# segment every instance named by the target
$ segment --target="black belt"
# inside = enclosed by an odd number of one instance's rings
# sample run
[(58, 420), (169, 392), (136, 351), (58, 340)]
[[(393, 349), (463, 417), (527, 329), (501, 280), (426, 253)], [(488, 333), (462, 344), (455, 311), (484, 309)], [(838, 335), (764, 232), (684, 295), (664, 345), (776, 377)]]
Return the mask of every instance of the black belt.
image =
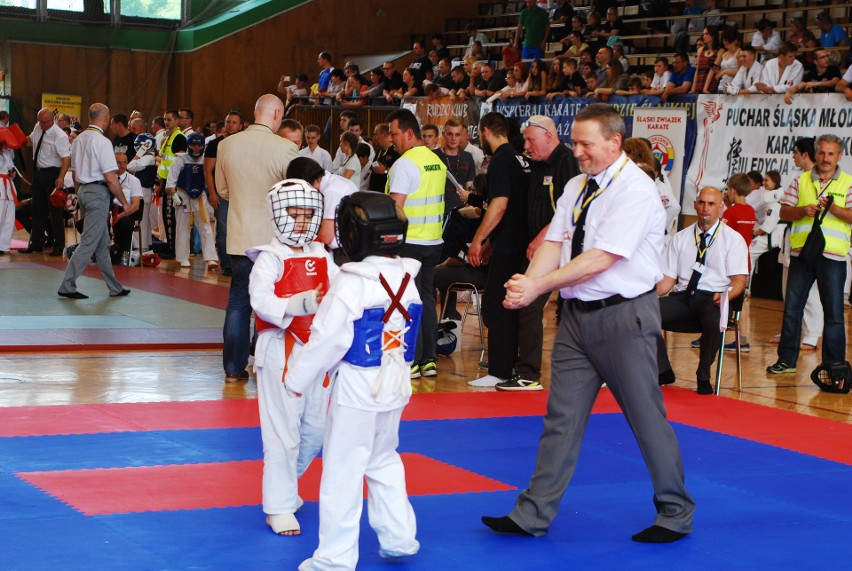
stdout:
[(94, 181), (82, 183), (80, 183), (82, 187), (82, 185), (88, 185), (93, 184), (97, 185), (108, 186), (106, 182), (102, 180), (97, 180), (99, 181)]
[(36, 167), (36, 171), (40, 171), (59, 170), (61, 168), (58, 166), (54, 167), (43, 167), (45, 168)]
[(600, 300), (586, 301), (575, 299), (571, 300), (581, 309), (585, 311), (592, 311), (621, 304), (625, 302), (634, 300), (656, 291), (656, 288), (653, 288), (649, 291), (632, 298), (627, 298), (617, 294)]
[(712, 296), (720, 292), (716, 292), (704, 290), (696, 290), (690, 294), (685, 290), (677, 292), (671, 292), (668, 297), (683, 295), (693, 295), (700, 294), (706, 296)]

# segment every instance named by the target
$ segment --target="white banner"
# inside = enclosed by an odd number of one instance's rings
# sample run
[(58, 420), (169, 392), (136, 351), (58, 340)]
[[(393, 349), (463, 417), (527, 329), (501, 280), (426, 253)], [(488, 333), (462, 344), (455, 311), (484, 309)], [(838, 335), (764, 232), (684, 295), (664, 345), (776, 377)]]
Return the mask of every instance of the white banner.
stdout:
[(668, 177), (676, 198), (681, 202), (682, 194), (681, 184), (686, 133), (687, 113), (686, 109), (680, 108), (645, 108), (637, 107), (634, 111), (632, 136), (646, 138), (651, 142), (654, 154), (660, 161), (663, 170)]
[(697, 131), (696, 146), (685, 182), (682, 203), (684, 214), (695, 214), (693, 203), (697, 189), (712, 186), (723, 189), (730, 174), (755, 170), (764, 173), (771, 170), (779, 171), (784, 188), (799, 173), (792, 161), (793, 143), (801, 137), (814, 137), (824, 134), (835, 134), (843, 140), (843, 155), (840, 165), (845, 172), (852, 173), (852, 106), (841, 94), (801, 94), (794, 96), (791, 106), (784, 103), (784, 95), (756, 95), (744, 96), (706, 95), (699, 96), (696, 112)]

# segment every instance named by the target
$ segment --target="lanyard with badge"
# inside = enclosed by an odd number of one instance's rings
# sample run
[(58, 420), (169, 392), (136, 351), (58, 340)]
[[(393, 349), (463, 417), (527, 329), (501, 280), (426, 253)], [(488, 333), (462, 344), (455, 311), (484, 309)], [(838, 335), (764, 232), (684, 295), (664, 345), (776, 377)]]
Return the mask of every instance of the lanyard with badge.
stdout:
[(705, 259), (707, 251), (715, 241), (722, 225), (722, 221), (717, 221), (715, 230), (708, 240), (703, 239), (707, 233), (703, 232), (699, 233), (699, 228), (697, 224), (695, 225), (694, 236), (697, 251), (696, 260), (692, 267), (692, 274), (686, 289), (687, 293), (691, 295), (695, 293), (700, 279), (706, 270)]
[(587, 175), (578, 192), (573, 211), (573, 222), (576, 227), (581, 215), (597, 197), (601, 195), (615, 180), (629, 159), (626, 156), (624, 160), (607, 183), (601, 186), (589, 196), (584, 198), (584, 193), (590, 177)]

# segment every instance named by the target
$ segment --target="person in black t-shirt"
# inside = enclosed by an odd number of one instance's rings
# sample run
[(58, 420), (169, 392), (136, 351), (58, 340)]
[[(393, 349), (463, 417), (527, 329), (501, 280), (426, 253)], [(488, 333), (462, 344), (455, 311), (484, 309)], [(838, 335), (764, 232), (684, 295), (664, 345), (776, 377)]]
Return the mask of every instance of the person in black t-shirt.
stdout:
[(804, 74), (801, 82), (791, 87), (785, 96), (785, 102), (791, 105), (793, 95), (800, 92), (813, 93), (829, 93), (834, 92), (837, 84), (840, 80), (842, 75), (838, 66), (831, 63), (828, 51), (820, 48), (813, 52), (814, 63), (809, 65), (806, 64)]
[(506, 309), (502, 303), (506, 293), (504, 284), (515, 274), (522, 270), (528, 239), (526, 195), (530, 185), (530, 168), (526, 158), (519, 154), (509, 141), (510, 129), (509, 120), (498, 112), (485, 114), (480, 120), (479, 131), (484, 150), (492, 156), (488, 169), (487, 197), (488, 207), (468, 251), (468, 261), (474, 268), (490, 261), (487, 281), (483, 301), (483, 318), (488, 328), (488, 377), (472, 381), (478, 386), (493, 386), (511, 379), (518, 350), (518, 312)]
[(110, 132), (114, 135), (113, 139), (114, 152), (119, 153), (123, 153), (127, 156), (128, 161), (133, 159), (136, 155), (134, 144), (137, 135), (129, 130), (129, 125), (127, 116), (123, 114), (114, 114), (110, 120)]
[(383, 63), (382, 70), (384, 75), (383, 84), (383, 95), (389, 103), (393, 103), (393, 98), (392, 93), (403, 87), (403, 81), (402, 76), (395, 68), (393, 63), (389, 61)]
[(414, 76), (415, 82), (422, 91), (422, 82), (427, 79), (433, 80), (432, 64), (423, 46), (422, 42), (417, 41), (413, 43), (412, 49), (415, 59), (409, 64), (407, 69), (411, 71)]

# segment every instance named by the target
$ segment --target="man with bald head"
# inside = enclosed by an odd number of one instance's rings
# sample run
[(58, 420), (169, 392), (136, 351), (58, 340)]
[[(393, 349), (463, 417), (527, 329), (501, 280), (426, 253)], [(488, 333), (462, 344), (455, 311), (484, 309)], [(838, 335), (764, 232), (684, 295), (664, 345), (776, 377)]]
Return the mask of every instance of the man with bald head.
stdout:
[[(543, 243), (556, 209), (556, 204), (561, 196), (568, 181), (581, 173), (577, 160), (560, 140), (553, 119), (537, 114), (528, 120), (523, 131), (525, 149), (530, 159), (531, 174), (530, 185), (527, 195), (527, 223), (528, 227), (526, 257), (522, 271), (526, 270), (538, 247)], [(543, 340), (543, 311), (552, 291), (543, 292), (533, 303), (519, 310), (518, 358), (515, 364), (515, 372), (520, 377), (496, 385), (496, 389), (503, 391), (531, 390), (530, 387), (540, 386)]]
[[(710, 369), (720, 346), (720, 302), (722, 292), (728, 290), (729, 300), (740, 296), (744, 290), (748, 273), (748, 247), (742, 236), (719, 219), (723, 196), (719, 189), (709, 186), (701, 189), (693, 204), (698, 218), (696, 223), (678, 232), (669, 245), (664, 261), (663, 278), (657, 285), (657, 293), (661, 296), (660, 307), (663, 331), (694, 331), (695, 322), (700, 323), (701, 331), (699, 362), (697, 370), (697, 393), (712, 394), (713, 390), (710, 381)], [(673, 383), (676, 378), (668, 358), (665, 342), (660, 336), (658, 343), (659, 381), (661, 385)]]
[(63, 188), (65, 175), (71, 163), (69, 138), (63, 130), (55, 124), (53, 111), (48, 108), (42, 108), (37, 115), (37, 123), (29, 137), (28, 145), (33, 147), (34, 172), (31, 190), (32, 194), (32, 230), (28, 247), (21, 253), (37, 253), (43, 251), (49, 221), (53, 240), (53, 249), (50, 256), (61, 256), (65, 246), (64, 208), (51, 206), (49, 197), (55, 188)]
[(251, 336), (250, 323), (251, 309), (248, 290), (249, 277), (253, 264), (246, 254), (246, 249), (269, 243), (273, 237), (270, 225), (264, 222), (267, 217), (266, 194), (274, 184), (286, 178), (287, 166), (298, 155), (298, 147), (291, 141), (277, 135), (283, 119), (284, 103), (274, 94), (264, 94), (257, 100), (254, 110), (254, 123), (247, 128), (224, 139), (218, 145), (215, 169), (215, 183), (218, 196), (229, 201), (226, 249), (232, 264), (232, 277), (224, 326), (223, 363), (227, 382), (238, 382), (248, 379), (247, 367)]
[(79, 205), (85, 213), (85, 226), (80, 242), (69, 262), (58, 295), (70, 299), (85, 299), (89, 297), (77, 290), (76, 281), (80, 274), (85, 270), (93, 256), (108, 287), (110, 297), (121, 297), (130, 293), (116, 278), (112, 266), (110, 253), (108, 219), (113, 196), (126, 213), (131, 211), (131, 205), (124, 193), (118, 178), (118, 166), (111, 141), (105, 136), (105, 130), (110, 124), (110, 109), (102, 103), (95, 103), (88, 109), (89, 127), (76, 138), (72, 146), (70, 159)]

